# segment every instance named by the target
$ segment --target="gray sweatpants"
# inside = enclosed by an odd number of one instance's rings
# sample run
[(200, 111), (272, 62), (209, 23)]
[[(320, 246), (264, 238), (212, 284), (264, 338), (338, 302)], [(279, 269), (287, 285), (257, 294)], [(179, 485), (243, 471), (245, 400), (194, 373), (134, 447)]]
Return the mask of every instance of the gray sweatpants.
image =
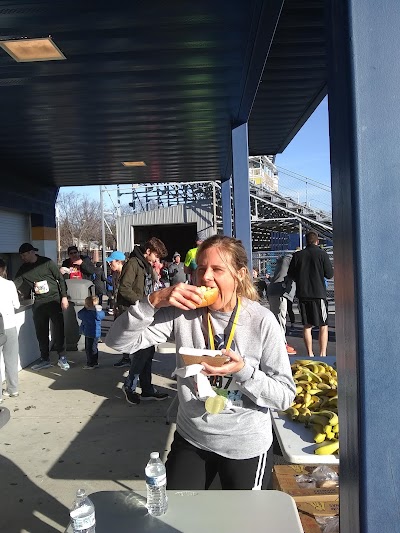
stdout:
[(284, 337), (286, 337), (286, 325), (287, 303), (287, 299), (282, 296), (272, 295), (267, 297), (269, 302), (271, 312), (275, 315), (281, 327), (282, 332)]
[[(7, 337), (7, 341), (2, 348), (5, 370), (5, 377), (7, 384), (7, 391), (10, 393), (18, 392), (18, 354), (19, 350), (17, 330), (14, 326), (14, 328), (6, 329), (5, 333)], [(0, 385), (0, 399), (2, 396), (2, 386)], [(0, 375), (0, 384), (2, 384), (3, 380), (3, 376)]]

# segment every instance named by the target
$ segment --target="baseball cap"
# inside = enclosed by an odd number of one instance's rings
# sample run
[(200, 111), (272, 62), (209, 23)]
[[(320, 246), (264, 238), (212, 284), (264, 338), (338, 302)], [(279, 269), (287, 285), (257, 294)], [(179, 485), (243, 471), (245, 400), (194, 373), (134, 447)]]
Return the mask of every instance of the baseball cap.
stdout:
[(22, 254), (29, 251), (38, 251), (38, 248), (35, 248), (31, 243), (25, 242), (27, 243), (23, 243), (19, 248), (19, 253)]
[(196, 242), (200, 242), (199, 241), (203, 242), (205, 239), (204, 231), (199, 231), (196, 236)]
[(124, 253), (120, 251), (113, 251), (110, 256), (106, 258), (106, 261), (109, 262), (116, 260), (125, 261), (126, 257)]
[(182, 255), (178, 252), (175, 252), (173, 255), (173, 259), (178, 256), (180, 257)]

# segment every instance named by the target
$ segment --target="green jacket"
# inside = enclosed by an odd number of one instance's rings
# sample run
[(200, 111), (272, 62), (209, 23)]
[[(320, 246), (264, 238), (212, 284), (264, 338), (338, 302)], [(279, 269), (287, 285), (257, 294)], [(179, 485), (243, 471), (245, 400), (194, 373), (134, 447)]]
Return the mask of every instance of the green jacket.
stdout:
[(56, 264), (51, 259), (38, 255), (36, 263), (24, 263), (17, 272), (14, 282), (17, 288), (23, 293), (26, 298), (30, 298), (30, 292), (34, 292), (35, 301), (35, 305), (52, 301), (56, 301), (60, 302), (62, 297), (67, 297), (67, 289), (66, 284)]
[(139, 247), (135, 247), (131, 257), (124, 265), (118, 283), (116, 305), (118, 314), (120, 314), (137, 301), (141, 299), (146, 295), (153, 291), (154, 287), (153, 268), (147, 261)]

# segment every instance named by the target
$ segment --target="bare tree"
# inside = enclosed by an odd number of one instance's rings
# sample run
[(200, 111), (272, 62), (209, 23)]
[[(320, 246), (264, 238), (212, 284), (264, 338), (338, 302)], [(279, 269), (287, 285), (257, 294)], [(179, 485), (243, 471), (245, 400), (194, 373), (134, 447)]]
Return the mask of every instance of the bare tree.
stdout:
[[(101, 211), (100, 202), (88, 198), (75, 192), (69, 193), (60, 193), (57, 200), (57, 204), (59, 211), (60, 241), (61, 249), (65, 250), (69, 245), (74, 244), (80, 249), (86, 248), (90, 242), (95, 242), (101, 244)], [(115, 246), (115, 237), (106, 228), (106, 233), (108, 238), (106, 244), (112, 248)], [(115, 218), (111, 215), (106, 215), (112, 232), (115, 227)]]

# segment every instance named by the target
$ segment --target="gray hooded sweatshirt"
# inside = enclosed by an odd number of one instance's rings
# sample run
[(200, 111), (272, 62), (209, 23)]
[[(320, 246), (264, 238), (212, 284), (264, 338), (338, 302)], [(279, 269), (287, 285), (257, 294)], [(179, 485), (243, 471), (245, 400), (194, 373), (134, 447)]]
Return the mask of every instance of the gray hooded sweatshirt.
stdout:
[[(242, 406), (233, 405), (218, 414), (206, 414), (204, 402), (197, 398), (194, 377), (177, 378), (179, 405), (177, 419), (177, 430), (183, 438), (196, 447), (213, 452), (227, 458), (240, 460), (256, 457), (267, 451), (272, 443), (272, 429), (269, 409), (286, 410), (293, 402), (295, 391), (289, 360), (279, 324), (271, 312), (256, 302), (243, 298), (240, 313), (231, 349), (244, 358), (245, 366), (232, 376), (235, 392), (241, 399)], [(165, 342), (171, 337), (175, 342), (177, 350), (177, 368), (184, 366), (178, 351), (180, 347), (206, 348), (204, 318), (207, 310), (201, 309), (183, 311), (175, 307), (155, 309), (146, 298), (133, 305), (114, 322), (106, 338), (106, 344), (119, 352), (132, 353), (144, 348)], [(222, 338), (232, 313), (210, 311), (212, 324), (215, 335)]]

